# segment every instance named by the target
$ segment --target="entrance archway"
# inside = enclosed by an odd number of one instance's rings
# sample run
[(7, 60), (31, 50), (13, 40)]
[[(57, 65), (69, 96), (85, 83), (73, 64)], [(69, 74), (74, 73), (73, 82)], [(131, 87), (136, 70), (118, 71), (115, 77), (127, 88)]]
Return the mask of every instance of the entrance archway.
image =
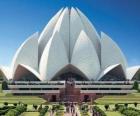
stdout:
[(88, 102), (89, 100), (89, 95), (84, 95), (84, 102)]
[(80, 71), (79, 69), (74, 66), (70, 64), (68, 65), (63, 68), (56, 74), (55, 75), (55, 76), (51, 79), (55, 81), (58, 80), (69, 80), (67, 79), (71, 78), (78, 81), (88, 81), (88, 79), (85, 75), (85, 74)]
[(56, 95), (52, 95), (51, 101), (54, 102), (56, 102)]

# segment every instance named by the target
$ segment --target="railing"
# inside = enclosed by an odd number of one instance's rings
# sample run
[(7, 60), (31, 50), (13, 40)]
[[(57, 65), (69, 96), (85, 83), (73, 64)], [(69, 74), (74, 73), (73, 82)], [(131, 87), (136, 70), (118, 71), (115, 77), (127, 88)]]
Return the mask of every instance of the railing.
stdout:
[(131, 93), (136, 92), (136, 90), (80, 90), (81, 93)]
[(80, 85), (80, 84), (85, 85), (83, 84), (88, 85), (88, 84), (91, 85), (95, 85), (106, 84), (110, 85), (109, 84), (113, 85), (116, 84), (125, 85), (123, 84), (127, 85), (131, 85), (135, 82), (131, 81), (75, 81), (75, 84)]
[(60, 93), (60, 91), (58, 90), (3, 90), (4, 93)]
[(8, 85), (9, 88), (65, 88), (65, 85)]
[(128, 88), (130, 89), (134, 86), (132, 85), (75, 85), (75, 88)]

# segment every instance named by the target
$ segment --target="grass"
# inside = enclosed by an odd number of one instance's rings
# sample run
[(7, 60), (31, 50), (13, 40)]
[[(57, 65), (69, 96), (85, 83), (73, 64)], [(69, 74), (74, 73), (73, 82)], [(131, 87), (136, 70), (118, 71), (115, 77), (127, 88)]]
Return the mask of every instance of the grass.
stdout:
[(106, 116), (123, 116), (118, 112), (106, 111), (108, 112), (104, 112), (108, 115)]
[(108, 95), (101, 98), (97, 98), (99, 99), (95, 100), (95, 103), (100, 104), (109, 104), (124, 103), (134, 103), (135, 102), (140, 103), (140, 93), (131, 93), (133, 94), (123, 95)]
[(2, 94), (1, 85), (0, 83), (0, 104), (3, 104), (4, 102), (8, 102), (9, 104), (14, 103), (18, 103), (19, 101), (26, 104), (40, 104), (46, 102), (46, 100), (44, 100), (44, 99), (37, 96), (18, 96), (14, 95), (7, 93), (9, 94), (3, 93)]
[(21, 116), (39, 116), (39, 112), (25, 112), (20, 115)]
[(114, 107), (115, 109), (114, 104), (110, 105), (109, 106), (109, 110), (107, 111), (105, 110), (104, 105), (96, 105), (103, 110), (107, 115), (108, 116), (122, 116), (118, 111), (114, 111)]
[(0, 103), (8, 102), (9, 104), (12, 103), (18, 103), (19, 101), (26, 104), (40, 104), (45, 102), (45, 100), (36, 96), (0, 96)]

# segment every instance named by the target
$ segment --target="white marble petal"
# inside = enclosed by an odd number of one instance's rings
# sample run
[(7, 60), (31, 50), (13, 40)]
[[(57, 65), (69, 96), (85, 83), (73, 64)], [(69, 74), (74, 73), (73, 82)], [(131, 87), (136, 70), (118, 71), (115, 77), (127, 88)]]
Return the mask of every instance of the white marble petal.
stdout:
[(18, 65), (19, 64), (23, 64), (31, 67), (35, 70), (38, 71), (38, 39), (37, 41), (38, 37), (38, 33), (36, 33), (34, 34), (27, 39), (19, 48), (16, 53), (13, 59), (11, 67), (11, 74), (12, 78), (13, 78), (15, 71)]
[(40, 65), (40, 80), (44, 81), (47, 80), (51, 80), (53, 77), (60, 69), (68, 64), (68, 59), (66, 51), (64, 44), (64, 43), (61, 38), (61, 37), (57, 31), (55, 34), (54, 32), (54, 34), (47, 44), (47, 46), (45, 48), (41, 58)]
[(87, 77), (87, 78), (91, 80), (91, 79), (94, 80), (96, 79), (100, 71), (100, 63), (95, 49), (91, 41), (83, 30), (80, 34), (77, 41), (76, 42), (72, 56), (72, 62), (71, 60), (72, 65), (73, 65), (82, 71)]

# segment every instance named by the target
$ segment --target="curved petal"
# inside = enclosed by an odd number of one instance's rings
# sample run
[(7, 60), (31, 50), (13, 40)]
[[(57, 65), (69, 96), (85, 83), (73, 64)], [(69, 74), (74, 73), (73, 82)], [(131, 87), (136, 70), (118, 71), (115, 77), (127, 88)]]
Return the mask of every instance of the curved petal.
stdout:
[(85, 31), (88, 37), (89, 37), (93, 44), (98, 54), (99, 59), (100, 58), (101, 48), (100, 41), (100, 37), (95, 28), (86, 16), (77, 8), (77, 11), (83, 23)]
[(62, 9), (58, 11), (58, 13), (54, 16), (53, 17), (48, 23), (40, 35), (38, 42), (39, 44), (39, 61), (40, 59), (40, 58), (47, 43), (51, 37), (53, 33), (54, 28), (59, 18), (59, 17), (63, 10), (63, 7)]
[(100, 63), (95, 49), (91, 41), (83, 30), (80, 34), (77, 41), (76, 42), (73, 53), (72, 58), (71, 64), (73, 65), (83, 72), (88, 78), (88, 79), (92, 80), (91, 79), (95, 80), (97, 77), (100, 71)]
[(27, 66), (23, 64), (19, 64), (17, 67), (17, 68), (14, 74), (13, 80), (16, 81), (39, 81), (39, 74), (33, 69), (29, 66)]
[(101, 60), (102, 68), (103, 70), (107, 68), (108, 66), (116, 64), (120, 64), (120, 62), (122, 66), (124, 71), (125, 71), (126, 74), (126, 69), (127, 65), (126, 60), (121, 50), (115, 42), (108, 36), (104, 33), (102, 31), (101, 36)]
[(112, 65), (108, 67), (102, 72), (97, 80), (102, 81), (125, 81), (126, 79), (125, 72), (124, 72), (121, 64), (114, 64), (116, 65)]
[(140, 79), (140, 66), (133, 66), (135, 67), (131, 67), (127, 69), (127, 79), (131, 80), (135, 80), (139, 81)]
[(9, 80), (10, 79), (9, 76), (10, 68), (6, 67), (0, 67), (0, 78), (3, 80)]
[(41, 58), (40, 65), (40, 80), (44, 81), (45, 80), (51, 80), (52, 78), (55, 74), (56, 73), (63, 67), (68, 64), (68, 59), (64, 44), (58, 32), (54, 33), (54, 34), (47, 44), (47, 46), (45, 48)]
[(11, 76), (13, 77), (16, 69), (17, 69), (18, 64), (22, 64), (27, 65), (31, 67), (36, 70), (38, 70), (38, 40), (37, 42), (38, 37), (38, 33), (36, 33), (34, 34), (27, 39), (19, 48), (16, 53), (13, 59), (12, 63), (11, 72), (12, 70), (11, 74), (12, 72)]
[(67, 52), (67, 55), (69, 55), (69, 37), (70, 39), (69, 35), (70, 29), (69, 31), (70, 26), (69, 21), (69, 9), (67, 8), (65, 8), (61, 14), (56, 24), (54, 29), (54, 33), (57, 31), (61, 37), (61, 38), (64, 42), (65, 48)]
[(62, 74), (72, 73), (77, 76), (73, 77), (77, 80), (81, 80), (79, 81), (84, 80), (82, 81), (88, 80), (88, 79), (84, 73), (74, 66), (70, 64), (67, 65), (57, 72), (52, 79), (53, 80), (66, 80), (66, 78), (70, 78), (69, 77), (68, 75), (65, 79), (61, 77)]
[(78, 12), (73, 8), (71, 8), (70, 17), (70, 56), (72, 56), (73, 50), (76, 42), (81, 31), (84, 30), (84, 27), (79, 15), (78, 16)]

